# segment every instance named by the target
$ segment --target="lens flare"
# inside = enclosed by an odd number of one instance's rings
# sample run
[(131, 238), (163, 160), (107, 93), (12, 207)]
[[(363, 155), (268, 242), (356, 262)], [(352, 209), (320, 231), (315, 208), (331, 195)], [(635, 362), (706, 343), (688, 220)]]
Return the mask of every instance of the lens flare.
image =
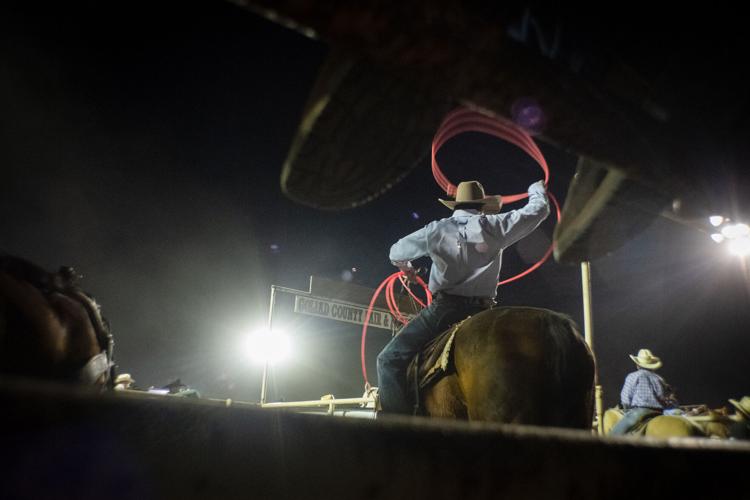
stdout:
[(717, 227), (721, 225), (724, 221), (724, 217), (720, 215), (709, 216), (709, 221), (712, 226)]
[(546, 123), (546, 117), (542, 108), (536, 100), (532, 98), (525, 97), (517, 100), (512, 104), (511, 110), (511, 114), (513, 121), (525, 129), (532, 135), (536, 135), (542, 132)]

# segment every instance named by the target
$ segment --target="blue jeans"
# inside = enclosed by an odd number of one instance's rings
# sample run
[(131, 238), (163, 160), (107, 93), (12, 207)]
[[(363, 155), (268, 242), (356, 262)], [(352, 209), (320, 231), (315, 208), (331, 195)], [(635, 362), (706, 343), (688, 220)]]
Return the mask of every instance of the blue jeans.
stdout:
[(646, 415), (653, 414), (652, 416), (656, 416), (660, 414), (659, 411), (649, 408), (634, 407), (626, 411), (622, 419), (615, 424), (609, 431), (609, 435), (625, 435), (641, 421)]
[(425, 308), (400, 331), (377, 356), (378, 392), (383, 412), (413, 414), (415, 403), (412, 397), (406, 395), (406, 372), (409, 362), (422, 349), (424, 345), (454, 324), (489, 307), (489, 299), (453, 296), (438, 293), (431, 304)]

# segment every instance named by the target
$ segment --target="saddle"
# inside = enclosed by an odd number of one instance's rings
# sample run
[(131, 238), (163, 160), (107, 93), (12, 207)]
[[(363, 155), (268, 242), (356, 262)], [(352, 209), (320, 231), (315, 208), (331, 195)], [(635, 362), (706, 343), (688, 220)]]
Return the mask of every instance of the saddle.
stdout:
[(415, 416), (422, 414), (421, 407), (421, 391), (435, 383), (444, 376), (454, 372), (455, 368), (452, 353), (453, 341), (456, 334), (467, 318), (450, 327), (426, 344), (418, 354), (412, 359), (407, 368), (407, 391), (413, 395), (414, 411)]
[(638, 421), (633, 424), (625, 433), (633, 435), (645, 436), (647, 426), (652, 419), (658, 416), (662, 415), (662, 413), (654, 410), (648, 413), (642, 414)]
[(646, 432), (646, 428), (648, 424), (654, 417), (658, 416), (658, 414), (650, 414), (648, 415), (644, 415), (637, 423), (633, 425), (627, 433), (628, 434), (636, 435), (641, 436), (645, 436)]

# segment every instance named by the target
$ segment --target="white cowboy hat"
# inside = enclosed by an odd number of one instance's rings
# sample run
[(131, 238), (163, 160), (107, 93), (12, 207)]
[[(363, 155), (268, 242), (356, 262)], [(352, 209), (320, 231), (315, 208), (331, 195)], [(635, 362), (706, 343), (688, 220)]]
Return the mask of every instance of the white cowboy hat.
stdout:
[(750, 396), (743, 396), (739, 402), (733, 399), (729, 399), (729, 401), (745, 418), (750, 419)]
[(478, 181), (464, 181), (459, 184), (456, 191), (455, 200), (448, 200), (438, 199), (441, 203), (450, 209), (455, 209), (455, 205), (466, 203), (474, 203), (483, 205), (483, 211), (490, 213), (499, 212), (502, 205), (502, 196), (486, 196), (483, 187)]
[(648, 369), (654, 370), (660, 368), (662, 365), (660, 358), (653, 355), (649, 349), (640, 349), (637, 356), (629, 355), (632, 360), (639, 366)]

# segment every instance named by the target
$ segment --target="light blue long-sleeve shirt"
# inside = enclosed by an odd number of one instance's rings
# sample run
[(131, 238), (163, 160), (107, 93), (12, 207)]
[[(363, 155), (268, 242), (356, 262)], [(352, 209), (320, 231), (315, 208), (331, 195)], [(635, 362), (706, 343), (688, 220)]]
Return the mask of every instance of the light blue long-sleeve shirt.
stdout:
[(429, 289), (434, 293), (441, 291), (454, 295), (495, 298), (503, 250), (533, 231), (549, 215), (549, 205), (544, 186), (541, 181), (529, 186), (529, 202), (521, 209), (493, 215), (485, 215), (476, 210), (455, 210), (451, 217), (435, 221), (401, 239), (390, 248), (390, 259), (394, 265), (405, 266), (412, 260), (428, 255), (432, 260), (429, 282)]

